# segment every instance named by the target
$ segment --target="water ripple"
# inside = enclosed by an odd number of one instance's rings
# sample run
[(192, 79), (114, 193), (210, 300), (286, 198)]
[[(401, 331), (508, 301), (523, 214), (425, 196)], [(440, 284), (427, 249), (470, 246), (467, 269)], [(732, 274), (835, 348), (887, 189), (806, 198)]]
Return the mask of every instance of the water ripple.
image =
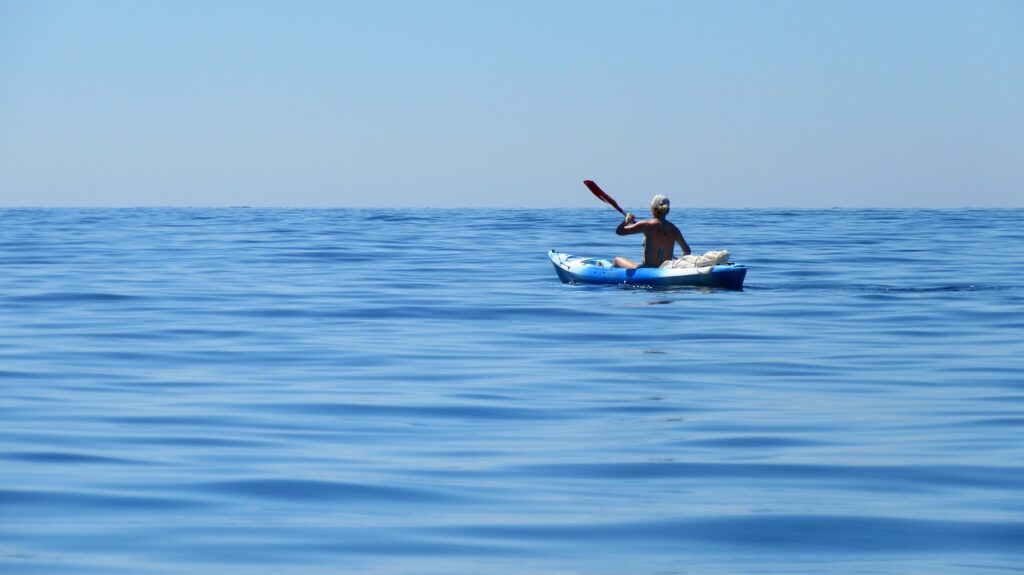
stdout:
[[(614, 235), (615, 214), (609, 210), (407, 210), (189, 209), (0, 209), (0, 385), (0, 571), (14, 573), (149, 573), (445, 573), (935, 573), (1020, 572), (1024, 559), (1024, 364), (1024, 248), (1021, 210), (680, 210), (675, 217), (696, 252), (724, 248), (749, 269), (745, 291), (563, 286), (544, 255), (551, 246), (590, 256), (640, 255), (638, 240)], [(940, 252), (955, 240), (956, 255)]]
[(328, 481), (289, 479), (252, 479), (200, 484), (196, 488), (225, 495), (250, 497), (265, 500), (299, 501), (320, 504), (342, 501), (351, 501), (369, 504), (376, 501), (398, 502), (407, 501), (454, 501), (460, 499), (454, 495), (435, 490)]

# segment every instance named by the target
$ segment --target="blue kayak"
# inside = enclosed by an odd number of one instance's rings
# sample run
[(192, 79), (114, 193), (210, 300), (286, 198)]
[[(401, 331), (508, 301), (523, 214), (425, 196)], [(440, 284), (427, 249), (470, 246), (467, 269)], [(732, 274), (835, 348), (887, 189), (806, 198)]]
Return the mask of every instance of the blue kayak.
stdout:
[(668, 287), (673, 286), (699, 286), (714, 287), (738, 290), (742, 289), (747, 267), (730, 263), (691, 268), (646, 268), (630, 269), (614, 267), (611, 260), (576, 256), (551, 250), (548, 255), (561, 281), (567, 283)]

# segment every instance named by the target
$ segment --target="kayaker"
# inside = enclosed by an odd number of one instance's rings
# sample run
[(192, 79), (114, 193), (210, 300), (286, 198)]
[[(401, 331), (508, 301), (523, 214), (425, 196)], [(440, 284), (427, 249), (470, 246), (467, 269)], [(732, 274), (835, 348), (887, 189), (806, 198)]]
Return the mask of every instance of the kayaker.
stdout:
[(628, 235), (640, 233), (644, 233), (644, 256), (643, 263), (639, 264), (624, 257), (615, 257), (614, 266), (630, 269), (635, 269), (639, 267), (659, 267), (663, 263), (674, 258), (674, 247), (677, 242), (683, 250), (683, 255), (689, 255), (691, 250), (677, 226), (668, 221), (666, 217), (670, 209), (670, 200), (664, 195), (659, 194), (652, 199), (651, 206), (652, 220), (637, 221), (631, 212), (627, 214), (623, 222), (619, 224), (616, 230), (616, 235)]

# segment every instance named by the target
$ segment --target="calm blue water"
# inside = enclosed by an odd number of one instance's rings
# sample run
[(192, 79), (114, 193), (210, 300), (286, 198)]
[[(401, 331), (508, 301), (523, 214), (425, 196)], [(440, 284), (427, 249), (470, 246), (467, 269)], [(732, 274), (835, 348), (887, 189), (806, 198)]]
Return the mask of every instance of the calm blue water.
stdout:
[(561, 285), (544, 253), (551, 247), (582, 255), (640, 257), (638, 240), (614, 236), (617, 213), (598, 210), (291, 210), (257, 209), (0, 210), (0, 573), (611, 573), (1024, 573), (1024, 210), (909, 210), (747, 211), (675, 210), (675, 219), (696, 251), (726, 248), (750, 269), (744, 292), (689, 289), (664, 291)]

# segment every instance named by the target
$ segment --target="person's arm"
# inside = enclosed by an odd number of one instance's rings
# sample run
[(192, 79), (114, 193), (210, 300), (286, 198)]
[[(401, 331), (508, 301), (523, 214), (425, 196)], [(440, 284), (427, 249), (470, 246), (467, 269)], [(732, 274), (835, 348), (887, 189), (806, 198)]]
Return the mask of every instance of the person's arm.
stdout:
[(683, 251), (683, 255), (691, 255), (691, 249), (680, 231), (676, 227), (677, 241)]
[(628, 235), (638, 233), (643, 230), (643, 222), (636, 222), (635, 217), (630, 212), (616, 229), (616, 235)]

